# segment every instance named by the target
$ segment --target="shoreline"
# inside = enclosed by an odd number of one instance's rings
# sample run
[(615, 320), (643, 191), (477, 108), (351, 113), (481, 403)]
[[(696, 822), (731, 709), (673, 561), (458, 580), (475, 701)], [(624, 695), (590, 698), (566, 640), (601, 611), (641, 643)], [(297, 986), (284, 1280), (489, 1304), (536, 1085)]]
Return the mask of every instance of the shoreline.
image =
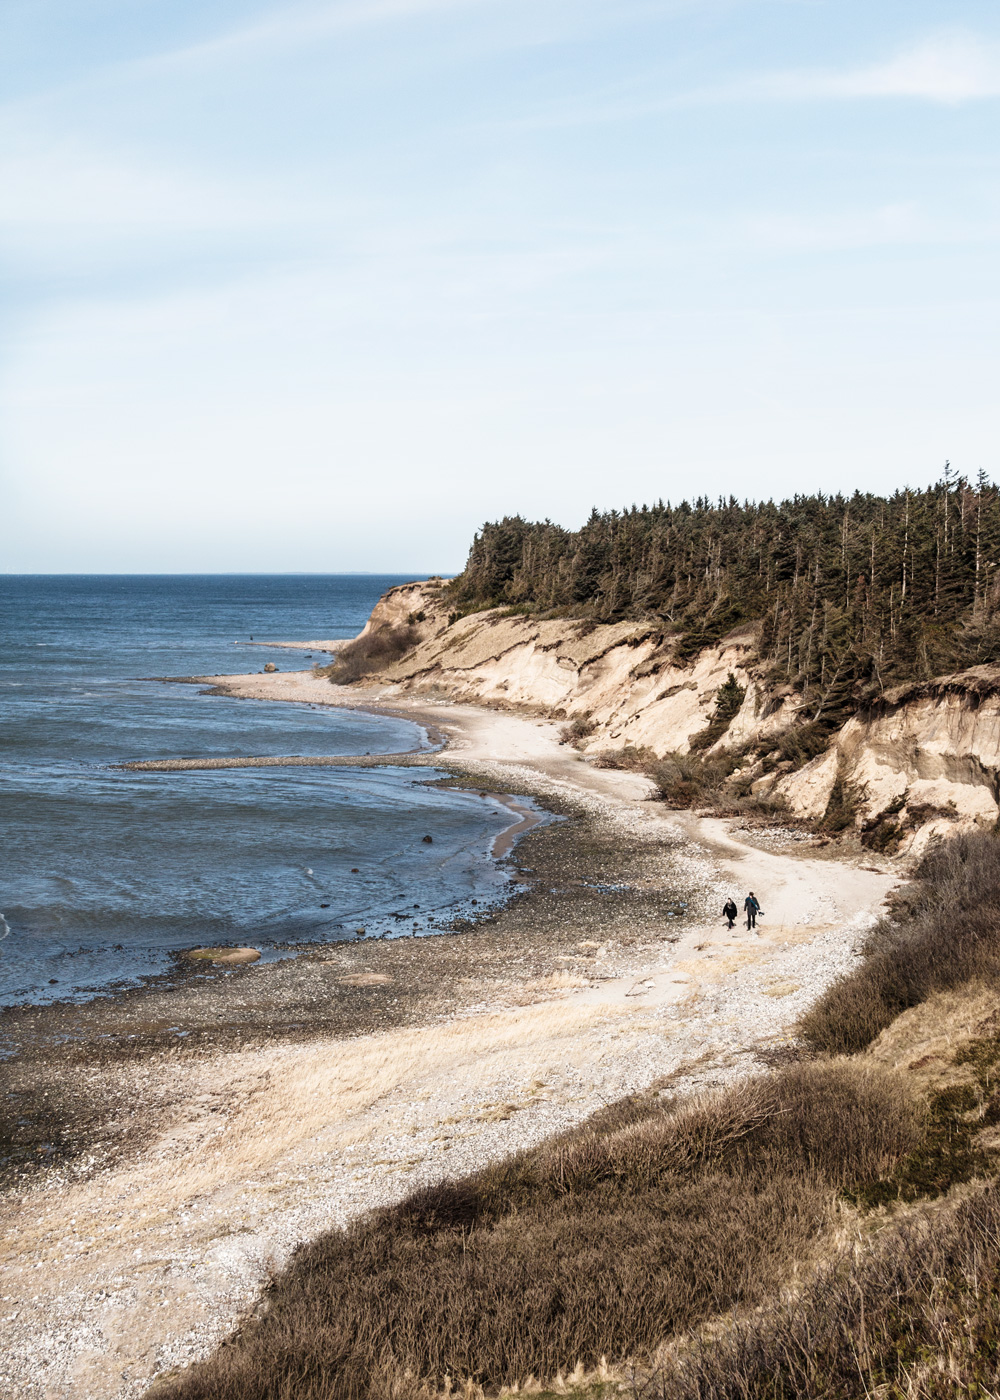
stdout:
[[(229, 694), (387, 712), (437, 727), (448, 747), (419, 759), (485, 791), (528, 794), (569, 820), (525, 830), (512, 861), (525, 891), (465, 931), (327, 945), (287, 960), (190, 978), (180, 987), (138, 990), (104, 1002), (21, 1013), (32, 1050), (9, 1066), (16, 1103), (31, 1112), (47, 1093), (53, 1138), (68, 1145), (52, 1166), (22, 1173), (1, 1199), (8, 1336), (0, 1375), (12, 1400), (133, 1400), (153, 1378), (205, 1354), (256, 1304), (268, 1276), (297, 1244), (415, 1188), (533, 1144), (629, 1092), (687, 1092), (745, 1075), (788, 1041), (800, 1012), (849, 962), (895, 877), (811, 855), (808, 842), (792, 850), (754, 848), (721, 819), (690, 817), (648, 800), (650, 783), (636, 774), (594, 768), (560, 742), (553, 722), (447, 702), (401, 703), (381, 690), (343, 692), (305, 672), (213, 678)], [(763, 892), (767, 914), (757, 939), (717, 918), (724, 894), (746, 884)]]

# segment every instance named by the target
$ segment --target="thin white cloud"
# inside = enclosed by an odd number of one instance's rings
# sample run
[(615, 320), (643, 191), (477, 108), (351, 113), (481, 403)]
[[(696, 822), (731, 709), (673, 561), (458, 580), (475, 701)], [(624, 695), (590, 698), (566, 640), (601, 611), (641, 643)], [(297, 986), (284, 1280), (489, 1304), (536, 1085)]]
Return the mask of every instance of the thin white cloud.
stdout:
[(806, 68), (778, 70), (754, 74), (715, 86), (681, 92), (650, 94), (656, 80), (646, 76), (643, 95), (606, 92), (552, 106), (506, 125), (528, 129), (584, 126), (635, 120), (685, 107), (766, 101), (795, 102), (904, 98), (952, 105), (1000, 96), (1000, 43), (965, 32), (947, 31), (926, 37), (883, 62), (842, 69)]
[(1000, 44), (968, 33), (949, 32), (931, 36), (884, 62), (841, 70), (807, 69), (770, 73), (716, 91), (715, 98), (753, 97), (792, 100), (854, 99), (859, 98), (909, 98), (951, 104), (1000, 95)]
[(77, 230), (113, 227), (119, 230), (142, 228), (240, 228), (251, 215), (259, 219), (262, 211), (247, 200), (187, 174), (133, 163), (126, 159), (91, 149), (71, 138), (45, 141), (24, 140), (0, 143), (0, 183), (7, 193), (0, 214), (0, 227), (10, 230), (68, 229)]
[(978, 225), (974, 229), (942, 224), (929, 218), (915, 202), (897, 202), (869, 209), (842, 210), (813, 215), (778, 212), (754, 214), (734, 224), (733, 235), (762, 250), (781, 253), (845, 251), (882, 246), (964, 242), (989, 235)]

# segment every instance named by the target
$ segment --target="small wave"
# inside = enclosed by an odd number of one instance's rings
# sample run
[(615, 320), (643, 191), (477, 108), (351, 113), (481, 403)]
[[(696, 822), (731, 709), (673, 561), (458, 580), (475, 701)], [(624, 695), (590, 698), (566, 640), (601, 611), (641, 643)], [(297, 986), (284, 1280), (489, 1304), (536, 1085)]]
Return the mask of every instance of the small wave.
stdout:
[(11, 932), (10, 927), (1, 911), (0, 913), (0, 941), (8, 937)]

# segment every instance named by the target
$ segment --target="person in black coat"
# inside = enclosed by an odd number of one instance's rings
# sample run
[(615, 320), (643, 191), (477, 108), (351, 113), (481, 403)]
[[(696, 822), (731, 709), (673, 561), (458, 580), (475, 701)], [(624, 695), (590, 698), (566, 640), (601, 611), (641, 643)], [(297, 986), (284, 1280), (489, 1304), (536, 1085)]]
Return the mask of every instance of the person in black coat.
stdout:
[(722, 910), (723, 915), (728, 921), (728, 928), (732, 930), (736, 918), (738, 914), (738, 907), (730, 896)]
[(757, 916), (761, 911), (760, 904), (751, 890), (744, 902), (744, 908), (747, 919), (747, 930), (755, 929)]

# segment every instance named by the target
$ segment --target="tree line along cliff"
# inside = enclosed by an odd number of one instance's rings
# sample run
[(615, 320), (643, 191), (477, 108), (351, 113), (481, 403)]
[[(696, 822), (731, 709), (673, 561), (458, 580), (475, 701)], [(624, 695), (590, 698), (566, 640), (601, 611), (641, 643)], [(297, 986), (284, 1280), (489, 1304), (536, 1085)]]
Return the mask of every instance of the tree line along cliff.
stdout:
[(748, 622), (759, 628), (758, 657), (773, 685), (791, 685), (818, 717), (833, 719), (892, 686), (1000, 659), (1000, 490), (981, 473), (973, 484), (946, 466), (940, 481), (922, 490), (904, 489), (891, 494), (799, 495), (781, 502), (695, 501), (598, 512), (577, 531), (516, 516), (485, 524), (474, 539), (464, 571), (449, 586), (455, 617), (496, 606), (542, 616), (579, 616), (601, 621), (654, 618), (675, 639), (674, 656), (688, 658)]

